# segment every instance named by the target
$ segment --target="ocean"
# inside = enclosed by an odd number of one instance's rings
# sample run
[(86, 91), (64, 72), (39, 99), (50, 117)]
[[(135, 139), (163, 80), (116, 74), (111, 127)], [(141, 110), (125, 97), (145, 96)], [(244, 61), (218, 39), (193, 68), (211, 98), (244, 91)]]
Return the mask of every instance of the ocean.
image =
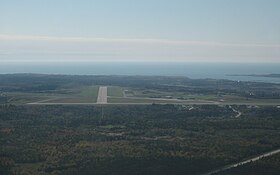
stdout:
[(239, 81), (268, 82), (273, 83), (280, 83), (280, 78), (259, 77), (245, 76), (228, 76), (234, 74), (280, 74), (280, 64), (264, 63), (123, 63), (117, 62), (119, 63), (0, 63), (0, 74), (25, 73), (54, 74), (81, 75), (149, 75), (172, 76), (183, 76), (195, 79), (203, 79), (207, 78), (218, 79), (225, 79)]

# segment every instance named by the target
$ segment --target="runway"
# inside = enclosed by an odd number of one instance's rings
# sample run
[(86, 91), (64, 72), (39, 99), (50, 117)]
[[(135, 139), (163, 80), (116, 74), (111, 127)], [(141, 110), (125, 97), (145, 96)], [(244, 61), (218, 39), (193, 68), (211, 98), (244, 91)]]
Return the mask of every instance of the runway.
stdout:
[(107, 87), (106, 86), (103, 86), (99, 87), (98, 97), (97, 100), (97, 104), (107, 104)]

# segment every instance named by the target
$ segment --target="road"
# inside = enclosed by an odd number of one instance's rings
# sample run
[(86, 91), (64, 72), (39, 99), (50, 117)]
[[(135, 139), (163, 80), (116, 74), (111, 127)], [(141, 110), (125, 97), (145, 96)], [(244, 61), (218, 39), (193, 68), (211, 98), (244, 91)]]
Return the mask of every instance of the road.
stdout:
[(230, 105), (229, 108), (234, 112), (238, 114), (234, 117), (236, 118), (239, 118), (242, 114), (242, 112), (238, 111), (235, 109)]
[(100, 86), (99, 89), (97, 101), (97, 104), (107, 104), (107, 87), (105, 86)]
[(154, 103), (159, 104), (173, 104), (200, 105), (229, 105), (231, 110), (232, 110), (238, 114), (234, 118), (238, 118), (243, 114), (235, 109), (230, 105), (248, 105), (269, 106), (273, 106), (278, 105), (280, 104), (270, 103), (262, 103), (236, 102), (219, 102), (215, 101), (199, 100), (187, 100), (171, 99), (157, 98), (137, 97), (115, 97), (113, 98), (128, 99), (151, 100), (151, 102), (124, 102), (112, 103), (108, 103), (107, 88), (106, 86), (103, 86), (99, 88), (98, 98), (96, 103), (86, 103), (74, 102), (70, 103), (64, 102), (52, 102), (50, 101), (55, 100), (63, 97), (57, 97), (43, 100), (29, 103), (26, 103), (26, 105), (98, 105), (102, 104), (119, 105), (150, 105)]
[(266, 153), (263, 154), (255, 157), (253, 158), (248, 159), (244, 161), (241, 161), (241, 162), (226, 166), (220, 168), (204, 174), (202, 175), (213, 175), (227, 170), (241, 166), (249, 163), (254, 162), (266, 157), (272, 156), (276, 154), (280, 153), (280, 149), (279, 149)]
[(61, 102), (45, 102), (43, 103), (32, 103), (22, 104), (25, 105), (43, 105), (41, 106), (46, 105), (88, 105), (97, 106), (101, 104), (104, 105), (104, 104), (109, 105), (145, 105), (160, 104), (164, 105), (169, 104), (175, 104), (180, 105), (184, 104), (189, 105), (211, 105), (208, 103), (166, 103), (168, 102), (164, 103), (150, 103), (152, 102), (144, 103), (134, 103), (136, 102), (132, 103), (107, 103), (109, 102), (105, 103), (79, 103), (73, 102), (69, 103)]
[[(268, 106), (275, 106), (275, 104), (268, 103), (266, 104), (258, 104), (238, 103), (221, 103), (215, 102), (217, 103), (209, 102), (202, 102), (196, 101), (198, 102), (190, 101), (185, 101), (184, 103), (180, 102), (157, 102), (156, 104), (174, 104), (183, 105), (181, 104), (190, 105), (228, 105), (249, 105)], [(96, 105), (103, 104), (101, 103), (83, 103), (75, 102), (71, 103), (59, 102), (34, 102), (30, 103), (22, 104), (23, 105)], [(108, 103), (103, 103), (104, 104), (111, 105), (151, 105), (155, 103), (152, 102), (145, 102), (141, 103), (133, 102), (129, 103), (125, 102), (121, 103)], [(240, 115), (238, 114), (234, 117), (240, 117)], [(52, 100), (54, 99), (49, 99)]]
[(56, 98), (52, 98), (38, 101), (29, 103), (27, 104), (34, 105), (41, 104), (47, 102), (61, 98), (62, 97), (54, 97)]

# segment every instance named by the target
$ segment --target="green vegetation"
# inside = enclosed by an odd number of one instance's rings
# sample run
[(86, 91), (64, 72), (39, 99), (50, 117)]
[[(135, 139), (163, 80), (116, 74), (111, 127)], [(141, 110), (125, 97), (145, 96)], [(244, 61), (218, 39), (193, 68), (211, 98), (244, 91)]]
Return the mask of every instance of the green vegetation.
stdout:
[(61, 89), (48, 91), (32, 92), (8, 92), (6, 93), (9, 99), (9, 103), (14, 104), (23, 104), (36, 102), (45, 103), (95, 103), (97, 99), (99, 86), (79, 86), (77, 87), (73, 87), (66, 89)]
[(115, 97), (123, 97), (123, 92), (124, 94), (123, 89), (124, 88), (113, 86), (109, 86), (108, 89), (108, 96)]
[(234, 106), (234, 108), (243, 112), (242, 117), (237, 119), (232, 117), (236, 114), (227, 106), (221, 107), (213, 105), (193, 106), (193, 110), (189, 110), (189, 106), (175, 105), (109, 106), (104, 107), (82, 106), (17, 106), (9, 105), (0, 107), (1, 130), (0, 135), (1, 153), (0, 151), (1, 174), (8, 174), (13, 172), (19, 174), (131, 174), (199, 174), (230, 163), (280, 147), (280, 137), (279, 133), (280, 127), (280, 109), (273, 107), (249, 108), (245, 106)]
[[(194, 80), (183, 77), (112, 76), (71, 76), (57, 75), (16, 74), (12, 75), (0, 75), (0, 175), (13, 174), (24, 175), (28, 174), (53, 175), (122, 174), (180, 174), (186, 174), (196, 175), (269, 151), (280, 148), (280, 107), (280, 85), (276, 84), (226, 81), (225, 80)], [(230, 174), (279, 174), (279, 154), (248, 165), (224, 172)], [(113, 105), (71, 105), (71, 103), (92, 103), (96, 102), (99, 86), (108, 86), (108, 100)], [(118, 105), (113, 103), (148, 103), (153, 105)], [(69, 105), (46, 105), (49, 103), (66, 103)], [(194, 105), (199, 103), (208, 103), (213, 105)], [(233, 105), (233, 103), (246, 104), (248, 105)], [(158, 103), (170, 103), (164, 105)]]
[(98, 94), (99, 86), (88, 86), (86, 87), (82, 87), (80, 93), (81, 97), (83, 97), (87, 99), (90, 99), (91, 102), (96, 102)]

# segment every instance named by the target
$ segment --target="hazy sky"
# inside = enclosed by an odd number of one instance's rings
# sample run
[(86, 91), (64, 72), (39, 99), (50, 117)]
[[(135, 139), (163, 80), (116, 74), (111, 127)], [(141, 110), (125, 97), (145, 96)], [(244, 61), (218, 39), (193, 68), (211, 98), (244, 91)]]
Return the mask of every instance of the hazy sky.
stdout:
[(0, 0), (0, 62), (13, 61), (120, 61), (169, 61), (214, 62), (280, 62), (280, 0)]

